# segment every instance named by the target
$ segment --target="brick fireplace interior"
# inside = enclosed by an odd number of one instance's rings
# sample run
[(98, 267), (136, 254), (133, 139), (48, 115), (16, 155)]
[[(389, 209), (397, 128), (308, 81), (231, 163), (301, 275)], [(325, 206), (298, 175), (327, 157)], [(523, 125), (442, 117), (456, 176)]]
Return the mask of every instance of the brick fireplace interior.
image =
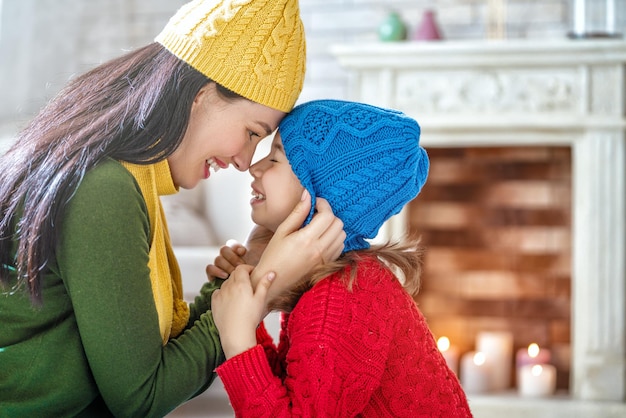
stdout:
[(462, 352), (473, 350), (476, 334), (481, 331), (511, 331), (514, 336), (514, 352), (534, 342), (551, 349), (558, 372), (557, 385), (559, 389), (568, 390), (570, 364), (571, 280), (571, 147), (518, 146), (511, 147), (428, 148), (431, 164), (429, 178), (421, 194), (410, 204), (407, 219), (410, 234), (420, 237), (426, 251), (422, 286), (417, 301), (436, 336), (448, 336)]

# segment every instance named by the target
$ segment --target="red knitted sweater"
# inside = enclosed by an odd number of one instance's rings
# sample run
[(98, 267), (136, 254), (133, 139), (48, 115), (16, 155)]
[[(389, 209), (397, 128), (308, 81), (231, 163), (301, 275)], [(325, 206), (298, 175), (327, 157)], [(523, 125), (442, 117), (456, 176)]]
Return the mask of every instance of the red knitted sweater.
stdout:
[(314, 417), (472, 417), (466, 397), (456, 376), (447, 366), (420, 311), (395, 277), (376, 261), (369, 259), (360, 264), (352, 291), (348, 290), (336, 274), (321, 281), (303, 295), (290, 315), (283, 318), (280, 342), (277, 349), (263, 326), (256, 332), (259, 345), (230, 359), (217, 368), (237, 417), (287, 417), (291, 416)]

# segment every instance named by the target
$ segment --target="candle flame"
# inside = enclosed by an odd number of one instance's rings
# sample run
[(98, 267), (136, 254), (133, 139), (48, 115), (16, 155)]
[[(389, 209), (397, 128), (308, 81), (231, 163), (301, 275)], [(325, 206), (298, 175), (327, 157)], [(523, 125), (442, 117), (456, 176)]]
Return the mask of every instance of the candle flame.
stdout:
[(538, 365), (534, 365), (531, 369), (531, 374), (534, 376), (539, 376), (542, 374), (543, 368), (542, 366), (537, 364)]
[(448, 337), (443, 336), (439, 338), (437, 342), (438, 349), (442, 352), (443, 352), (447, 351), (450, 347), (450, 342)]
[(528, 355), (532, 358), (536, 358), (538, 355), (540, 350), (539, 346), (535, 343), (531, 343), (528, 347)]
[(485, 363), (486, 357), (485, 359), (485, 354), (481, 352), (476, 352), (473, 357), (473, 362), (478, 366), (482, 365)]

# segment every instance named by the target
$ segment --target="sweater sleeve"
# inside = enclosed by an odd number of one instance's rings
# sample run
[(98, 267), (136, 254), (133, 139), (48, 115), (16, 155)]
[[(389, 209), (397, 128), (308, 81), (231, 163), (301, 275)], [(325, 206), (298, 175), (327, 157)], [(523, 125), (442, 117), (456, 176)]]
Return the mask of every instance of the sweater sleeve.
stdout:
[(117, 416), (163, 416), (210, 384), (215, 366), (223, 360), (218, 334), (210, 312), (201, 314), (193, 325), (178, 337), (162, 345), (150, 281), (148, 265), (149, 239), (149, 222), (143, 197), (132, 176), (117, 162), (109, 161), (87, 174), (66, 209), (60, 242), (57, 253), (59, 274), (63, 279), (72, 303), (83, 348), (94, 380), (106, 405)]
[[(256, 330), (257, 343), (262, 346), (273, 374), (282, 379), (285, 375), (285, 370), (284, 357), (277, 347), (272, 336), (268, 332), (263, 321)], [(280, 337), (283, 338), (283, 333), (281, 329)]]
[(190, 316), (187, 328), (191, 327), (199, 318), (203, 314), (211, 309), (211, 298), (215, 290), (219, 289), (225, 280), (223, 279), (216, 278), (211, 282), (205, 282), (201, 288), (200, 294), (194, 298), (194, 302), (190, 306)]
[[(287, 375), (282, 381), (271, 373), (266, 357), (259, 354), (263, 349), (259, 346), (230, 359), (217, 369), (237, 415), (243, 417), (286, 417), (290, 416), (313, 417), (323, 416), (334, 417), (354, 416), (360, 412), (378, 386), (384, 370), (390, 341), (385, 318), (366, 314), (368, 303), (355, 304), (345, 286), (335, 281), (323, 280), (303, 296), (289, 317), (289, 349), (286, 353)], [(353, 320), (360, 317), (366, 320)]]

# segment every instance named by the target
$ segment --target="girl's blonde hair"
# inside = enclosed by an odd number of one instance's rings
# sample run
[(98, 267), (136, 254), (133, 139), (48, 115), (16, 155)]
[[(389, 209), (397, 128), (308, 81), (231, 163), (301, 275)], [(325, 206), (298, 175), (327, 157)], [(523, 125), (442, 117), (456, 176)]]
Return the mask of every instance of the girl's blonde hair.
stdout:
[(424, 253), (424, 249), (420, 244), (420, 240), (410, 240), (402, 242), (388, 242), (378, 245), (372, 245), (369, 249), (365, 249), (347, 252), (334, 262), (327, 263), (313, 271), (311, 275), (298, 285), (281, 295), (271, 303), (270, 309), (289, 312), (293, 309), (301, 296), (319, 282), (325, 278), (339, 271), (343, 271), (341, 278), (347, 288), (351, 291), (356, 279), (359, 262), (367, 258), (375, 258), (401, 282), (406, 292), (414, 299), (419, 293)]

